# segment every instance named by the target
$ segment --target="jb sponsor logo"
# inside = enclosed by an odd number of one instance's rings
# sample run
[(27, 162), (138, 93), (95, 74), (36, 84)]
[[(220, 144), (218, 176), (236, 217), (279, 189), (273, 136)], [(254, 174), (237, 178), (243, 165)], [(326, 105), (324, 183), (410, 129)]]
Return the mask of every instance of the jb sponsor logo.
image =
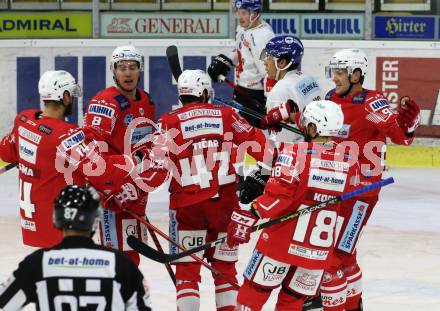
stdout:
[(281, 280), (286, 272), (287, 268), (288, 267), (282, 266), (277, 266), (269, 262), (266, 262), (263, 266), (262, 271), (263, 269), (263, 279), (266, 281), (276, 281)]

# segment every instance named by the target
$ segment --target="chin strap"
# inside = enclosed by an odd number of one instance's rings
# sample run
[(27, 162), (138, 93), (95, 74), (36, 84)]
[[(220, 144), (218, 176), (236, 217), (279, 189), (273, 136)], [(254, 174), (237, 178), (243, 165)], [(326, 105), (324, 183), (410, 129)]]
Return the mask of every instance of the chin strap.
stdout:
[(275, 78), (275, 80), (279, 81), (277, 80), (279, 80), (279, 76), (281, 72), (282, 71), (286, 70), (292, 65), (292, 61), (291, 61), (283, 68), (279, 68), (278, 65), (278, 59), (276, 58), (274, 58), (275, 62), (275, 66), (277, 70)]
[(255, 21), (259, 21), (258, 20), (261, 15), (261, 13), (258, 13), (254, 19), (252, 19), (251, 15), (253, 14), (251, 13), (250, 12), (249, 21), (249, 26), (244, 29), (246, 30), (250, 29), (254, 27), (254, 25), (253, 25)]

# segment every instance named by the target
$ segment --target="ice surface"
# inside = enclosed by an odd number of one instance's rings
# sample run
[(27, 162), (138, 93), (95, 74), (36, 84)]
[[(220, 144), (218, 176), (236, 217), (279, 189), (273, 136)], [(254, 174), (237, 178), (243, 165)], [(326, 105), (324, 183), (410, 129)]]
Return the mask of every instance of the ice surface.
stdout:
[[(385, 188), (382, 192), (380, 201), (374, 212), (359, 248), (361, 265), (363, 269), (365, 294), (364, 293), (365, 311), (389, 311), (440, 310), (440, 169), (407, 169), (393, 169), (386, 175), (395, 177), (396, 183)], [(0, 200), (0, 232), (1, 236), (0, 275), (1, 281), (15, 269), (19, 261), (32, 250), (21, 245), (19, 222), (16, 216), (18, 212), (18, 201), (16, 172), (9, 172), (0, 176), (0, 187), (2, 194)], [(175, 291), (164, 266), (143, 258), (141, 265), (141, 269), (149, 282), (155, 310), (176, 310), (175, 301)], [(166, 192), (162, 190), (152, 195), (149, 205), (150, 220), (166, 232), (167, 228), (167, 213)], [(201, 310), (215, 310), (214, 287), (208, 270), (203, 269), (203, 280), (201, 286)], [(253, 242), (241, 247), (238, 271), (242, 274), (253, 247)], [(275, 295), (272, 295), (264, 310), (273, 310)], [(165, 240), (162, 245), (167, 246)], [(28, 310), (34, 310), (31, 306)]]

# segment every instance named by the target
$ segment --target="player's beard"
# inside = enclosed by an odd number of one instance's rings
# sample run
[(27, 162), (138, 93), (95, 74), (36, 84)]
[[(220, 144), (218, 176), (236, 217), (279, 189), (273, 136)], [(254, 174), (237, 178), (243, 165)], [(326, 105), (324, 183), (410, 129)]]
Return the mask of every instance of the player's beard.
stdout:
[(71, 115), (73, 111), (73, 104), (74, 106), (73, 99), (71, 103), (69, 103), (66, 107), (65, 105), (64, 117), (67, 117)]

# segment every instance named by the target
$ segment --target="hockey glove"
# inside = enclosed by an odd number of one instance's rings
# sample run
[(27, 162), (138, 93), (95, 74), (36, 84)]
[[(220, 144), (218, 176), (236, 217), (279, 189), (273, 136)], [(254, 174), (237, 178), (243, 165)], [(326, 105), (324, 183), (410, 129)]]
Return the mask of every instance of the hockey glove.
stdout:
[(240, 204), (244, 204), (245, 205), (250, 203), (256, 198), (264, 193), (265, 186), (270, 176), (270, 172), (266, 170), (261, 167), (259, 167), (253, 171), (248, 175), (244, 181), (240, 183), (238, 187), (239, 193), (239, 200)]
[(227, 76), (232, 66), (233, 67), (234, 66), (232, 60), (230, 59), (226, 56), (222, 54), (220, 54), (213, 59), (207, 70), (208, 75), (209, 75), (214, 82), (218, 82), (219, 81), (218, 76), (220, 75)]
[(237, 210), (232, 213), (230, 222), (227, 229), (227, 244), (231, 249), (235, 245), (249, 242), (250, 238), (251, 231), (251, 227), (257, 222), (259, 218), (250, 210)]
[(412, 135), (420, 123), (421, 118), (420, 115), (420, 108), (412, 99), (407, 96), (401, 98), (399, 107), (397, 111), (399, 115), (398, 122), (400, 127), (406, 131), (406, 133)]
[[(266, 114), (266, 101), (263, 90), (254, 90), (248, 89), (238, 86), (240, 89), (240, 91), (234, 90), (233, 97), (234, 100), (247, 108), (249, 108), (260, 114)], [(244, 112), (240, 111), (239, 114), (245, 119), (254, 127), (261, 128), (261, 120), (248, 114)]]
[(267, 112), (266, 116), (262, 118), (261, 123), (262, 128), (268, 128), (281, 122), (281, 121), (285, 121), (290, 119), (290, 114), (298, 112), (298, 105), (293, 101), (289, 99), (287, 102), (283, 103), (282, 102), (279, 106), (275, 107)]

